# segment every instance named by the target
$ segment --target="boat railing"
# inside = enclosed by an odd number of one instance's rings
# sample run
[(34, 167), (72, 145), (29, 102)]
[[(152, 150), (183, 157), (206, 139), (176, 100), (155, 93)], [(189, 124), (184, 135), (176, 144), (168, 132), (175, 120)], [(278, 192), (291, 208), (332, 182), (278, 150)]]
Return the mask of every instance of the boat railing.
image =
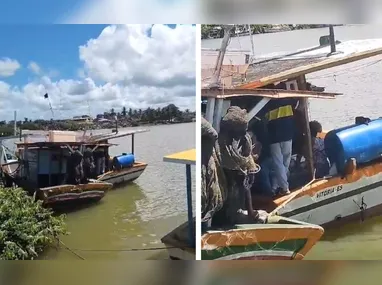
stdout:
[(96, 135), (92, 135), (88, 137), (87, 141), (91, 141), (95, 142), (100, 141), (114, 139), (123, 137), (128, 136), (134, 136), (135, 134), (142, 133), (150, 131), (146, 129), (138, 129), (136, 130), (132, 130), (123, 132), (111, 133), (106, 133)]
[(87, 142), (97, 142), (106, 141), (110, 140), (124, 137), (131, 136), (131, 153), (134, 154), (135, 152), (135, 134), (142, 133), (150, 131), (146, 129), (137, 129), (135, 130), (131, 130), (123, 132), (112, 133), (95, 135), (91, 136), (87, 139)]

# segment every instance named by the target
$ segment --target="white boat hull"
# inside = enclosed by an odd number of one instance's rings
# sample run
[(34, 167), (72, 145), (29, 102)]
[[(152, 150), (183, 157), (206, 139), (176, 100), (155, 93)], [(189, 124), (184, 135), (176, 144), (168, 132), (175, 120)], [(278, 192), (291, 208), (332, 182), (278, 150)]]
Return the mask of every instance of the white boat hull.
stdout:
[(279, 211), (279, 215), (310, 223), (327, 226), (357, 219), (360, 220), (367, 217), (378, 215), (382, 213), (382, 172), (372, 176), (363, 176), (357, 181), (348, 183), (345, 177), (342, 184), (326, 188), (316, 193), (312, 196), (308, 194), (297, 198), (288, 203), (284, 208)]
[(120, 184), (127, 183), (134, 181), (136, 179), (143, 173), (147, 166), (148, 165), (143, 163), (139, 163), (130, 168), (119, 170), (112, 171), (100, 178), (100, 181), (107, 182), (112, 184), (115, 186)]

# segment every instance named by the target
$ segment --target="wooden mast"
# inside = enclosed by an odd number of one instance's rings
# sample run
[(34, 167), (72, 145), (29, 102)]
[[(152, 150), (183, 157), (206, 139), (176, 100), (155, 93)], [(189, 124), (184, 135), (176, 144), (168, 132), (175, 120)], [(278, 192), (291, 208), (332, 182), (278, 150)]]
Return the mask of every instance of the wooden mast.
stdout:
[[(314, 178), (314, 164), (313, 160), (312, 139), (310, 133), (309, 117), (308, 106), (308, 100), (307, 98), (304, 98), (300, 99), (301, 108), (303, 111), (304, 117), (303, 115), (304, 134), (305, 132), (304, 141), (304, 145), (306, 145), (307, 146), (306, 151), (306, 158), (308, 165), (309, 174), (312, 179)], [(301, 90), (307, 90), (307, 87), (305, 75), (299, 75), (296, 80), (298, 85), (298, 89)]]
[[(219, 53), (217, 59), (211, 84), (210, 83), (209, 88), (219, 88), (221, 84), (220, 83), (220, 75), (224, 59), (225, 54), (229, 43), (230, 37), (230, 33), (234, 26), (235, 25), (224, 25), (223, 27), (225, 32), (224, 36)], [(210, 122), (217, 131), (219, 131), (219, 125), (220, 119), (216, 116), (220, 114), (223, 107), (223, 99), (218, 99), (217, 110), (215, 113), (215, 98), (208, 98), (207, 105), (206, 116), (206, 120)]]

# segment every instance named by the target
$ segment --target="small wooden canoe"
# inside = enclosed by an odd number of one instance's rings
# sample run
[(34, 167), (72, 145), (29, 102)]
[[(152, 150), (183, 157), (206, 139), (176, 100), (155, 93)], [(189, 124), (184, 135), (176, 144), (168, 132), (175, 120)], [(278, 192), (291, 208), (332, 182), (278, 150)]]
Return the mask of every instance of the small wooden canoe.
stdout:
[(202, 235), (201, 256), (203, 260), (282, 260), (303, 259), (307, 253), (316, 243), (320, 239), (324, 232), (323, 228), (319, 226), (281, 217), (276, 216), (271, 218), (267, 224), (257, 224), (237, 225), (235, 228), (226, 230), (211, 230)]
[(94, 202), (98, 201), (103, 198), (108, 190), (112, 188), (113, 185), (111, 183), (101, 182), (91, 182), (91, 183), (75, 185), (61, 185), (48, 187), (44, 188), (40, 188), (37, 192), (37, 197), (42, 200), (44, 205), (53, 207), (66, 204), (77, 202), (85, 203), (90, 202)]

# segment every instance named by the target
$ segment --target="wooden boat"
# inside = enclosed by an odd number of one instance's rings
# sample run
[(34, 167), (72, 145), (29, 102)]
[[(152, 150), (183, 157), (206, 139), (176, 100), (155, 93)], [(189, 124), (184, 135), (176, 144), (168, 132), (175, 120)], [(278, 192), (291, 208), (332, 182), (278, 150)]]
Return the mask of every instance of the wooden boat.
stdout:
[[(97, 176), (97, 180), (106, 182), (111, 183), (115, 186), (119, 186), (133, 181), (140, 177), (141, 174), (143, 173), (147, 166), (147, 163), (135, 161), (135, 157), (132, 164), (129, 164), (123, 167), (115, 167), (113, 161), (115, 161), (115, 157), (110, 157), (107, 168), (111, 169)], [(135, 134), (146, 132), (149, 130), (132, 130), (123, 132), (119, 132), (107, 134), (96, 135), (86, 138), (86, 142), (90, 145), (94, 142), (94, 147), (99, 143), (108, 144), (110, 140), (125, 137), (131, 136), (131, 150), (129, 154), (135, 156)], [(108, 147), (105, 147), (106, 153), (110, 153)]]
[[(259, 195), (252, 198), (255, 208), (271, 211), (280, 205), (284, 205), (277, 213), (282, 216), (327, 227), (337, 226), (343, 223), (355, 220), (361, 220), (382, 213), (382, 162), (379, 155), (366, 163), (359, 163), (353, 159), (347, 159), (346, 166), (342, 172), (334, 171), (329, 175), (321, 179), (315, 179), (310, 134), (309, 122), (308, 99), (313, 98), (330, 100), (341, 94), (321, 92), (323, 88), (313, 88), (306, 80), (306, 74), (357, 61), (382, 54), (382, 40), (376, 40), (344, 42), (336, 46), (336, 52), (331, 52), (331, 46), (320, 47), (312, 51), (299, 53), (298, 56), (285, 56), (281, 58), (265, 60), (249, 65), (244, 66), (241, 73), (227, 75), (221, 83), (225, 85), (223, 89), (208, 89), (208, 78), (203, 82), (202, 97), (207, 100), (206, 113), (206, 119), (212, 123), (215, 128), (219, 129), (220, 120), (225, 113), (229, 106), (239, 106), (248, 110), (248, 119), (253, 119), (269, 101), (280, 98), (293, 98), (299, 100), (301, 115), (297, 120), (304, 138), (306, 169), (300, 172), (292, 169), (289, 179), (291, 194), (283, 197), (269, 198)], [(281, 83), (286, 87), (275, 89), (269, 89), (269, 85)], [(228, 66), (223, 70), (233, 70), (236, 66)], [(312, 181), (308, 187), (303, 187), (308, 181)], [(328, 149), (327, 140), (325, 140), (325, 148)], [(335, 163), (336, 159), (332, 159), (331, 164)], [(363, 145), (353, 146), (362, 148)]]
[[(15, 184), (29, 192), (30, 194), (43, 201), (43, 205), (55, 208), (65, 206), (73, 206), (79, 203), (85, 203), (99, 201), (112, 186), (112, 184), (95, 180), (85, 176), (77, 183), (71, 183), (72, 179), (70, 161), (72, 154), (77, 151), (82, 153), (86, 144), (74, 141), (72, 133), (59, 133), (51, 132), (44, 138), (48, 140), (28, 141), (28, 136), (25, 136), (23, 142), (17, 142), (17, 152), (18, 160), (9, 161), (9, 156), (5, 155), (5, 161), (1, 164), (2, 173)], [(3, 145), (2, 150), (2, 154), (6, 153)], [(99, 144), (100, 147), (109, 145), (106, 144)]]
[(170, 259), (175, 260), (195, 260), (195, 223), (193, 218), (192, 199), (192, 192), (191, 165), (195, 165), (196, 157), (196, 149), (192, 149), (184, 152), (177, 153), (164, 157), (164, 162), (169, 162), (186, 165), (186, 179), (187, 201), (188, 217), (188, 221), (176, 228), (161, 239), (162, 243), (166, 246)]
[(315, 225), (281, 217), (275, 216), (269, 219), (267, 224), (258, 224), (238, 225), (234, 228), (221, 230), (210, 230), (202, 235), (201, 256), (202, 260), (280, 260), (303, 259), (307, 253), (316, 243), (321, 237), (324, 231), (322, 227)]

